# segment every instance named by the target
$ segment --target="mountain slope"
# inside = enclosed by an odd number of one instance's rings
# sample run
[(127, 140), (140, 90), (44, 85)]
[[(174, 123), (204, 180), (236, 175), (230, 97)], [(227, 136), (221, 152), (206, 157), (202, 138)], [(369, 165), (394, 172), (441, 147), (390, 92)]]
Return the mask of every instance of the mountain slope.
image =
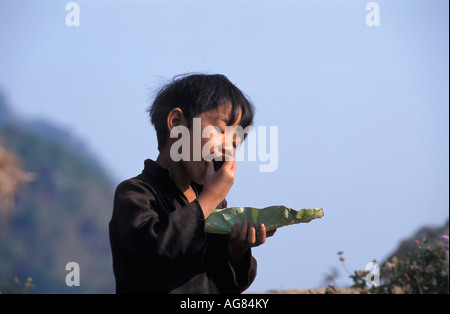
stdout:
[[(33, 291), (39, 293), (106, 293), (114, 291), (114, 285), (108, 236), (108, 224), (111, 214), (114, 188), (108, 175), (99, 167), (99, 163), (82, 149), (82, 145), (66, 131), (57, 128), (46, 122), (26, 121), (17, 117), (8, 107), (4, 98), (0, 94), (0, 136), (5, 147), (13, 152), (21, 159), (24, 170), (34, 174), (34, 179), (17, 195), (9, 232), (0, 224), (0, 288), (3, 281), (16, 275), (22, 281), (31, 276), (35, 287)], [(64, 269), (69, 262), (77, 262), (80, 266), (80, 287), (68, 287), (64, 281), (69, 272)]]

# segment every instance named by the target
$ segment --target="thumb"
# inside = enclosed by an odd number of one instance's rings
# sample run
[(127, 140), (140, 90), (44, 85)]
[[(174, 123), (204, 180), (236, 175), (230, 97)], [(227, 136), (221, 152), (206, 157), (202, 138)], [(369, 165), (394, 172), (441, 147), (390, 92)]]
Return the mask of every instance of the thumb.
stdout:
[(209, 176), (210, 176), (215, 173), (214, 168), (213, 162), (211, 161), (206, 161), (206, 175)]

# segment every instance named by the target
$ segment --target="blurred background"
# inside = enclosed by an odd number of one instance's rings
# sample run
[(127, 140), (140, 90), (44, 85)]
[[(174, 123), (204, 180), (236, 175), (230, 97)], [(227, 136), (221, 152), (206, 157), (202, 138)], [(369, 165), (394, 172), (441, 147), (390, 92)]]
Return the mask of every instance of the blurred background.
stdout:
[[(449, 2), (444, 0), (375, 1), (379, 6), (380, 26), (368, 26), (366, 22), (368, 1), (294, 0), (202, 1), (96, 1), (78, 0), (79, 26), (68, 26), (77, 22), (73, 6), (66, 10), (67, 1), (2, 0), (0, 7), (0, 291), (26, 291), (29, 276), (37, 293), (114, 293), (114, 286), (107, 226), (111, 215), (114, 190), (118, 183), (140, 173), (145, 159), (158, 157), (156, 137), (145, 111), (155, 92), (176, 75), (191, 72), (222, 73), (248, 95), (256, 107), (255, 126), (278, 126), (278, 165), (274, 172), (259, 172), (260, 160), (239, 162), (235, 183), (227, 198), (230, 206), (265, 207), (271, 205), (283, 205), (297, 209), (322, 206), (325, 216), (309, 223), (282, 228), (262, 246), (253, 250), (258, 262), (258, 276), (248, 292), (326, 287), (330, 282), (342, 287), (350, 285), (349, 275), (343, 268), (336, 252), (344, 251), (346, 269), (362, 269), (374, 259), (381, 262), (395, 252), (401, 242), (425, 226), (448, 232), (449, 197)], [(65, 265), (76, 261), (80, 266), (80, 287), (67, 287)]]

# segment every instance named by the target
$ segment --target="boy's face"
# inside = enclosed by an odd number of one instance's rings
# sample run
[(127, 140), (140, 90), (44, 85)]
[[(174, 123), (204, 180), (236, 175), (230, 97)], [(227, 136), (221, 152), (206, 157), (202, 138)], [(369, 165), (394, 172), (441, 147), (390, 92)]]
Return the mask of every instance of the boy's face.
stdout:
[[(234, 132), (229, 132), (230, 127), (227, 128), (227, 123), (230, 119), (232, 107), (230, 103), (225, 103), (217, 108), (202, 113), (195, 118), (201, 118), (195, 122), (200, 121), (200, 128), (201, 132), (193, 132), (194, 124), (190, 129), (190, 153), (191, 157), (189, 161), (181, 161), (183, 167), (189, 177), (195, 182), (199, 184), (204, 184), (204, 179), (206, 172), (206, 163), (205, 158), (209, 154), (221, 156), (221, 160), (225, 160), (225, 155), (234, 157), (236, 152), (236, 147), (239, 143), (239, 136)], [(231, 127), (235, 127), (239, 125), (241, 116), (241, 112), (239, 111), (236, 121)], [(195, 141), (200, 142), (200, 145), (195, 145)], [(194, 158), (194, 154), (197, 154), (197, 158)], [(199, 156), (201, 156), (201, 160), (197, 160)]]

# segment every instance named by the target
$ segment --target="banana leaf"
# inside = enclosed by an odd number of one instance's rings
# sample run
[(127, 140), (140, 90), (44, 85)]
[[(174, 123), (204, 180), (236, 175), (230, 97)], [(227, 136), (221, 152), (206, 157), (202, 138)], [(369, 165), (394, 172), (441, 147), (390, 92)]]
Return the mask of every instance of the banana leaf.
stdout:
[(207, 217), (205, 224), (205, 230), (207, 233), (224, 234), (229, 234), (236, 221), (240, 226), (244, 220), (247, 220), (249, 224), (253, 224), (258, 232), (260, 224), (264, 224), (267, 231), (289, 225), (301, 223), (306, 223), (312, 220), (323, 216), (323, 212), (322, 208), (306, 209), (300, 209), (299, 211), (283, 206), (272, 206), (264, 208), (240, 207), (233, 207), (222, 209), (216, 209)]

